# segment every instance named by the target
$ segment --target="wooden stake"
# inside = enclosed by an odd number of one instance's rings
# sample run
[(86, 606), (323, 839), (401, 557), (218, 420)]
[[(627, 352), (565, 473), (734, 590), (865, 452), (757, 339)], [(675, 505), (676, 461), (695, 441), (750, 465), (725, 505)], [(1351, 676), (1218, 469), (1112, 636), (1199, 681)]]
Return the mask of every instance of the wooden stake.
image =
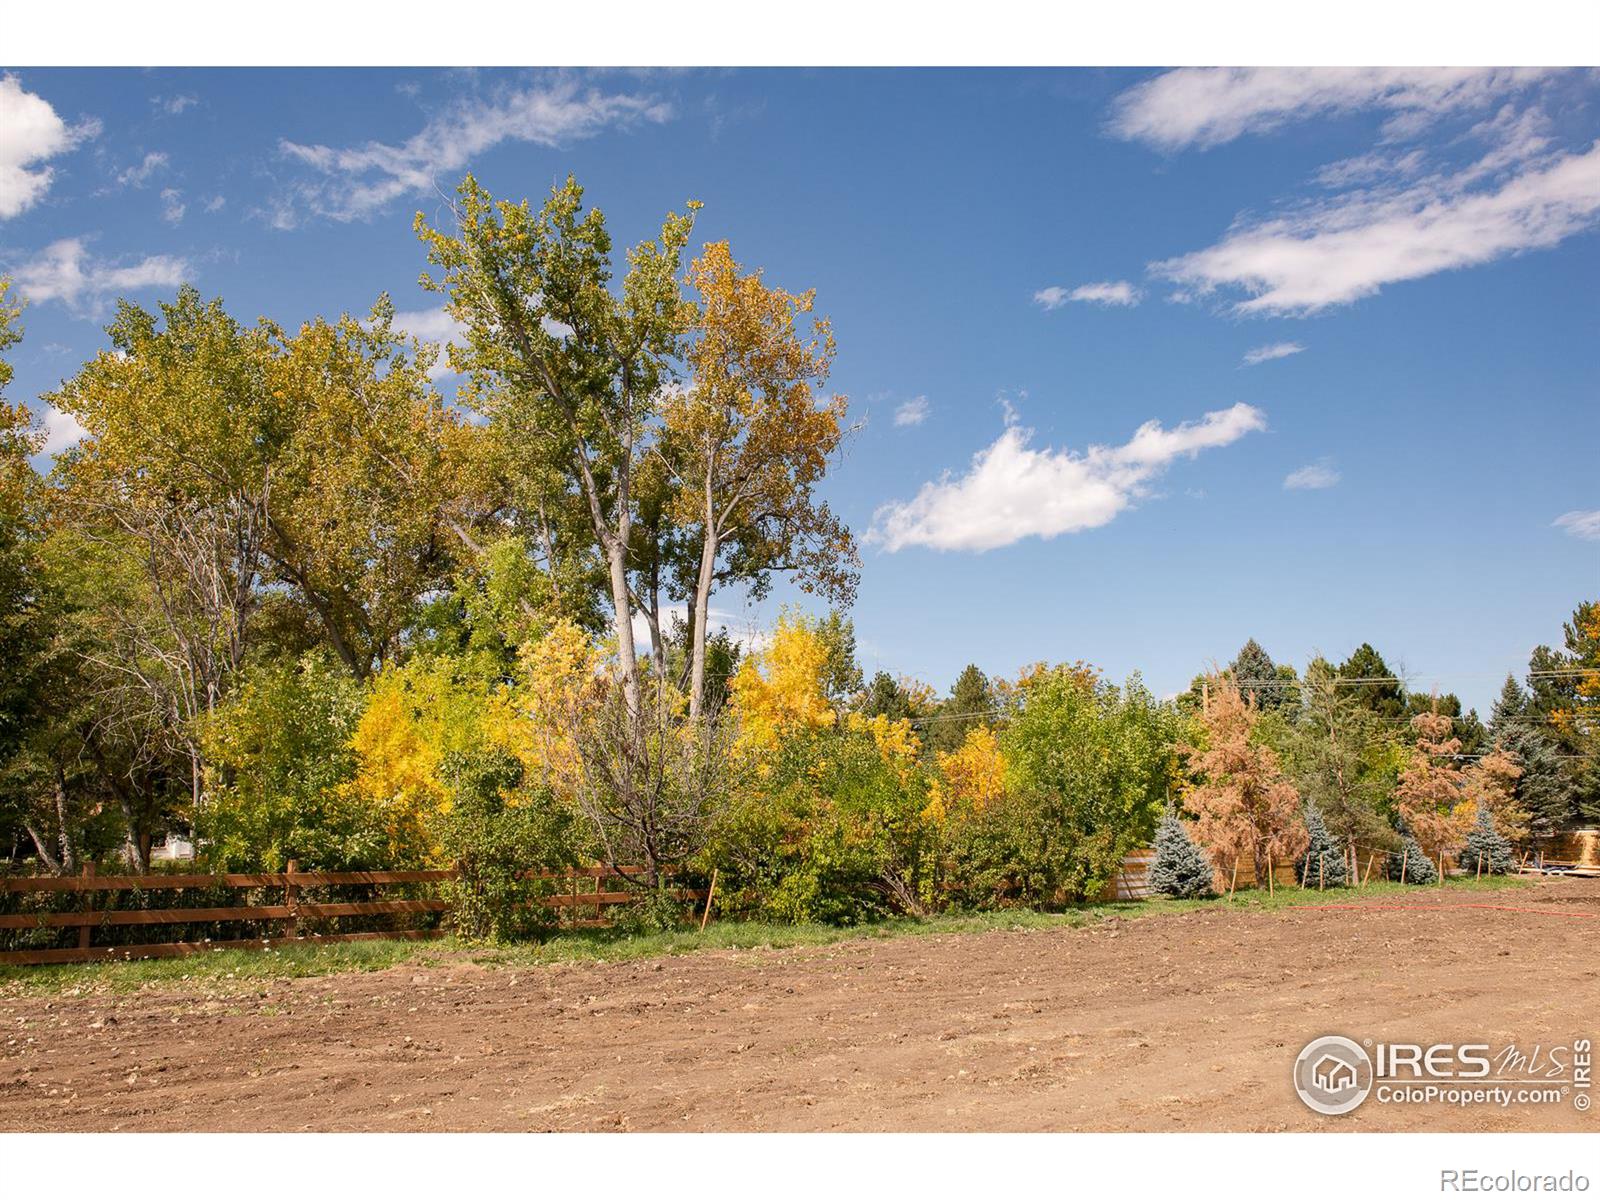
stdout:
[(1274, 880), (1275, 870), (1272, 857), (1269, 852), (1268, 859), (1268, 870), (1269, 898), (1274, 894)]
[(1484, 859), (1484, 855), (1481, 850), (1478, 855), (1476, 880), (1481, 881)]
[(1370, 876), (1372, 871), (1376, 855), (1374, 851), (1369, 854), (1369, 860), (1363, 880), (1363, 886), (1370, 882)]
[(700, 932), (704, 933), (708, 921), (717, 882), (718, 869), (714, 867), (708, 890), (705, 906), (700, 925)]
[(1403, 884), (1407, 881), (1407, 872), (1408, 864), (1409, 848), (1407, 845), (1403, 850), (1402, 869), (1400, 882)]
[(293, 938), (298, 936), (297, 908), (298, 904), (299, 886), (292, 881), (292, 876), (298, 871), (298, 860), (290, 859), (286, 864), (285, 874), (291, 878), (285, 885), (285, 904), (290, 910), (290, 915), (286, 918), (284, 936)]
[[(79, 927), (78, 940), (78, 945), (80, 949), (90, 948), (92, 927), (88, 925)], [(83, 893), (83, 907), (86, 912), (92, 912), (95, 906), (95, 892), (86, 889)], [(81, 870), (82, 877), (86, 879), (91, 878), (95, 875), (95, 865), (90, 862), (84, 864)]]
[(1325, 890), (1325, 852), (1319, 852), (1319, 892)]
[(1239, 861), (1236, 857), (1232, 872), (1232, 879), (1230, 885), (1230, 901), (1233, 899), (1236, 888)]
[(1438, 884), (1441, 888), (1444, 884), (1444, 865), (1443, 867), (1444, 854), (1440, 850), (1438, 861)]

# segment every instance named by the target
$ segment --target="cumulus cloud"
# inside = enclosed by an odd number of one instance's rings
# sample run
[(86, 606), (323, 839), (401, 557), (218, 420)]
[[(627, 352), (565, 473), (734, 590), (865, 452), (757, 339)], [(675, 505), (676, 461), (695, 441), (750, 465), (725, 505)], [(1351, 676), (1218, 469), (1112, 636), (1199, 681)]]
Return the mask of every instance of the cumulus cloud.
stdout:
[(1087, 302), (1109, 307), (1129, 307), (1137, 305), (1141, 297), (1140, 291), (1132, 284), (1126, 281), (1103, 281), (1084, 284), (1070, 290), (1060, 286), (1052, 286), (1041, 289), (1034, 294), (1033, 299), (1047, 311), (1051, 311), (1071, 302)]
[(1600, 541), (1600, 510), (1574, 510), (1561, 515), (1553, 522), (1553, 526), (1562, 529), (1570, 535), (1586, 540)]
[(1248, 404), (1240, 403), (1168, 430), (1155, 420), (1144, 423), (1122, 446), (1092, 445), (1085, 451), (1031, 447), (1032, 431), (1010, 424), (992, 445), (976, 454), (966, 474), (927, 482), (910, 501), (895, 501), (878, 508), (868, 539), (892, 552), (914, 545), (943, 550), (987, 551), (1033, 536), (1047, 539), (1105, 525), (1147, 492), (1149, 484), (1177, 459), (1233, 443), (1250, 432), (1266, 429), (1265, 414)]
[(1334, 487), (1341, 479), (1341, 475), (1329, 460), (1324, 460), (1302, 467), (1288, 474), (1284, 480), (1283, 487), (1289, 490), (1318, 490)]
[(1297, 342), (1279, 342), (1260, 346), (1247, 351), (1244, 355), (1242, 361), (1245, 366), (1253, 366), (1261, 363), (1291, 356), (1303, 352), (1307, 347)]
[(393, 320), (394, 327), (406, 335), (420, 342), (435, 344), (440, 347), (440, 354), (428, 373), (430, 378), (437, 379), (454, 374), (447, 360), (447, 346), (463, 344), (466, 330), (440, 306), (436, 308), (395, 313)]
[(897, 427), (909, 427), (921, 424), (928, 417), (929, 405), (926, 396), (917, 396), (902, 403), (895, 410), (893, 423)]
[(1520, 252), (1549, 247), (1600, 222), (1600, 141), (1580, 153), (1547, 155), (1508, 173), (1498, 171), (1502, 145), (1470, 167), (1453, 174), (1439, 174), (1397, 189), (1358, 191), (1262, 220), (1240, 224), (1210, 248), (1152, 264), (1151, 271), (1180, 285), (1185, 296), (1202, 296), (1223, 288), (1245, 295), (1231, 306), (1239, 314), (1304, 315), (1373, 295), (1386, 285), (1487, 262)]
[(58, 301), (81, 316), (97, 316), (109, 300), (128, 292), (155, 287), (174, 288), (192, 273), (185, 259), (165, 255), (149, 256), (134, 261), (120, 262), (91, 257), (84, 238), (65, 238), (52, 243), (16, 268), (13, 276), (21, 293), (34, 303)]
[(1554, 73), (1548, 68), (1417, 67), (1338, 67), (1314, 68), (1232, 67), (1228, 68), (1185, 68), (1169, 71), (1123, 92), (1114, 103), (1109, 128), (1114, 135), (1171, 151), (1192, 148), (1207, 149), (1249, 134), (1260, 134), (1292, 122), (1367, 109), (1390, 112), (1390, 135), (1414, 133), (1445, 114), (1481, 109)]
[(87, 432), (75, 417), (47, 404), (42, 422), (45, 436), (41, 451), (45, 455), (59, 454), (75, 445), (86, 436)]
[(643, 122), (663, 122), (671, 117), (671, 105), (647, 95), (605, 92), (581, 86), (570, 78), (503, 92), (490, 99), (463, 99), (428, 122), (420, 131), (399, 145), (373, 141), (343, 149), (282, 139), (279, 150), (291, 161), (311, 169), (319, 177), (293, 186), (290, 196), (276, 201), (267, 217), (278, 226), (293, 225), (301, 208), (341, 222), (369, 218), (400, 197), (422, 193), (449, 181), (438, 178), (462, 171), (476, 156), (508, 141), (553, 147), (596, 135), (610, 128), (628, 128)]
[(143, 187), (156, 173), (165, 169), (169, 161), (169, 156), (163, 152), (148, 152), (141, 162), (125, 169), (116, 175), (116, 181), (119, 186)]
[(53, 177), (53, 168), (41, 164), (98, 135), (99, 121), (89, 120), (69, 127), (42, 97), (25, 91), (16, 75), (0, 75), (0, 192), (0, 220), (15, 217), (35, 204), (47, 192)]

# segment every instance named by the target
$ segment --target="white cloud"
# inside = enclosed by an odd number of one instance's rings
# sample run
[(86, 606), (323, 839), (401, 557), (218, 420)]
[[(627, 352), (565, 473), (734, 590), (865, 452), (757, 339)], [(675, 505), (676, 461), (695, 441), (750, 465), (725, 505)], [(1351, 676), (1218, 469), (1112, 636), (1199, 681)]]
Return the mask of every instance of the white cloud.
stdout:
[(492, 100), (462, 100), (428, 122), (419, 132), (398, 146), (375, 141), (343, 149), (284, 140), (279, 145), (283, 155), (318, 172), (323, 178), (295, 186), (292, 199), (275, 202), (268, 220), (281, 227), (294, 224), (297, 205), (338, 221), (367, 219), (401, 196), (420, 193), (454, 182), (437, 177), (461, 171), (478, 155), (508, 140), (550, 147), (597, 135), (608, 128), (627, 128), (643, 121), (661, 122), (671, 118), (671, 106), (652, 97), (580, 88), (573, 79), (562, 80), (502, 93)]
[(61, 120), (51, 105), (38, 95), (24, 91), (17, 76), (7, 74), (0, 77), (0, 190), (0, 220), (14, 217), (34, 205), (47, 192), (53, 177), (53, 168), (41, 165), (46, 160), (71, 150), (82, 142), (99, 135), (99, 121), (90, 120), (71, 127)]
[(1171, 70), (1126, 91), (1115, 100), (1109, 130), (1121, 138), (1143, 142), (1165, 150), (1204, 149), (1311, 117), (1374, 109), (1391, 112), (1389, 135), (1411, 134), (1445, 114), (1482, 108), (1553, 73), (1545, 68), (1411, 67), (1332, 67), (1328, 68), (1210, 67)]
[(43, 420), (45, 437), (41, 452), (47, 455), (57, 454), (70, 448), (87, 436), (87, 432), (75, 417), (47, 404)]
[(1284, 480), (1283, 488), (1293, 490), (1315, 490), (1331, 488), (1341, 481), (1341, 475), (1328, 459), (1302, 467), (1288, 474)]
[(209, 214), (219, 211), (226, 205), (226, 199), (221, 195), (214, 195), (204, 204), (204, 211)]
[(1485, 187), (1475, 187), (1503, 146), (1454, 176), (1437, 175), (1394, 190), (1358, 191), (1254, 223), (1240, 224), (1210, 248), (1153, 264), (1150, 270), (1181, 285), (1187, 295), (1204, 295), (1222, 287), (1247, 295), (1232, 307), (1239, 314), (1302, 315), (1370, 296), (1386, 285), (1490, 261), (1527, 250), (1549, 247), (1600, 222), (1600, 141), (1583, 152), (1544, 158), (1520, 171), (1502, 175)]
[(182, 199), (182, 192), (174, 188), (167, 188), (160, 193), (163, 204), (162, 219), (168, 223), (176, 225), (182, 221), (186, 211), (186, 205)]
[(929, 405), (926, 396), (918, 396), (904, 402), (897, 407), (894, 414), (894, 426), (899, 427), (909, 427), (921, 424), (928, 417)]
[(420, 342), (436, 344), (440, 347), (440, 354), (429, 371), (429, 377), (436, 380), (454, 374), (448, 363), (447, 346), (464, 344), (466, 330), (440, 306), (436, 308), (395, 313), (393, 320), (394, 327), (406, 335)]
[(163, 152), (148, 152), (139, 164), (125, 169), (117, 175), (116, 181), (119, 186), (143, 187), (155, 173), (165, 169), (169, 161), (168, 155)]
[(1041, 289), (1034, 294), (1033, 299), (1047, 311), (1051, 311), (1071, 302), (1087, 302), (1109, 307), (1129, 307), (1137, 305), (1141, 297), (1140, 291), (1132, 284), (1126, 281), (1102, 281), (1081, 285), (1071, 290), (1058, 286), (1052, 286)]
[(1030, 448), (1031, 431), (1010, 425), (993, 444), (976, 454), (966, 475), (926, 483), (911, 501), (891, 502), (878, 509), (868, 538), (891, 552), (918, 545), (936, 549), (986, 551), (1032, 536), (1046, 538), (1105, 525), (1147, 492), (1147, 485), (1177, 459), (1231, 443), (1266, 426), (1264, 413), (1248, 404), (1240, 403), (1168, 430), (1155, 420), (1142, 424), (1129, 441), (1119, 446), (1092, 445), (1084, 452)]
[(1587, 540), (1600, 541), (1600, 510), (1574, 510), (1561, 515), (1553, 522), (1553, 526), (1560, 528), (1572, 536)]
[(1245, 353), (1242, 360), (1244, 365), (1251, 366), (1301, 353), (1307, 347), (1297, 342), (1279, 342), (1260, 346), (1252, 349)]
[(158, 112), (171, 116), (180, 115), (189, 108), (198, 105), (199, 97), (193, 94), (180, 94), (168, 97), (158, 96), (151, 98), (151, 104)]
[(172, 288), (183, 282), (190, 274), (189, 264), (183, 259), (165, 255), (149, 256), (133, 262), (119, 263), (90, 257), (83, 238), (66, 238), (53, 243), (15, 269), (14, 278), (22, 294), (35, 303), (58, 300), (80, 315), (98, 315), (107, 300), (128, 292), (154, 287)]

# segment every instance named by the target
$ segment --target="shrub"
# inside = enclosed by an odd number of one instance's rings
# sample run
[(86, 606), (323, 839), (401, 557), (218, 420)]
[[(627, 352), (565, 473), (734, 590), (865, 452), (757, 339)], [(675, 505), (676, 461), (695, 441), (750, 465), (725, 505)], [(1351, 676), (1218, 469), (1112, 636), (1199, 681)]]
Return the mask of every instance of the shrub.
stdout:
[(1124, 854), (1152, 837), (1171, 779), (1171, 748), (1176, 732), (1176, 713), (1156, 701), (1135, 675), (1121, 689), (1077, 668), (1059, 667), (1038, 672), (1024, 684), (1020, 711), (1001, 737), (1008, 789), (1029, 812), (1019, 813), (1018, 848), (1031, 879), (1029, 889), (1055, 902), (1095, 898), (1119, 869)]
[(1158, 827), (1155, 843), (1156, 856), (1149, 873), (1149, 885), (1152, 891), (1177, 898), (1194, 898), (1212, 895), (1213, 865), (1190, 837), (1176, 814), (1169, 812)]
[(444, 849), (459, 873), (444, 889), (453, 927), (463, 937), (503, 940), (540, 934), (554, 924), (553, 911), (533, 902), (558, 890), (555, 881), (530, 878), (531, 873), (556, 871), (577, 863), (576, 814), (544, 787), (525, 787), (522, 763), (505, 751), (490, 750), (467, 753), (448, 753), (439, 766), (448, 791), (448, 801), (439, 825)]
[(209, 765), (208, 798), (194, 817), (207, 861), (216, 870), (279, 871), (289, 859), (298, 859), (302, 869), (373, 869), (399, 865), (380, 815), (347, 788), (357, 763), (349, 742), (361, 714), (361, 687), (328, 659), (312, 653), (297, 661), (257, 667), (246, 675), (234, 696), (207, 721), (201, 737)]

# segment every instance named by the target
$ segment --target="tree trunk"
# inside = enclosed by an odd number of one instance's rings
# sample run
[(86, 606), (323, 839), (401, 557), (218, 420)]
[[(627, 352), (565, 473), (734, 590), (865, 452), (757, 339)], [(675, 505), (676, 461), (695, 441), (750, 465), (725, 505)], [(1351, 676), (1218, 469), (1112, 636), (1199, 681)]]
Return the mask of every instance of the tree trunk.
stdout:
[(706, 643), (710, 596), (719, 544), (714, 529), (707, 528), (703, 542), (699, 571), (694, 598), (694, 617), (692, 625), (692, 655), (689, 714), (691, 720), (696, 720), (702, 715), (705, 690)]
[(638, 721), (640, 705), (640, 688), (626, 566), (626, 541), (613, 535), (606, 548), (614, 612), (614, 629), (617, 640), (626, 709), (631, 727)]

